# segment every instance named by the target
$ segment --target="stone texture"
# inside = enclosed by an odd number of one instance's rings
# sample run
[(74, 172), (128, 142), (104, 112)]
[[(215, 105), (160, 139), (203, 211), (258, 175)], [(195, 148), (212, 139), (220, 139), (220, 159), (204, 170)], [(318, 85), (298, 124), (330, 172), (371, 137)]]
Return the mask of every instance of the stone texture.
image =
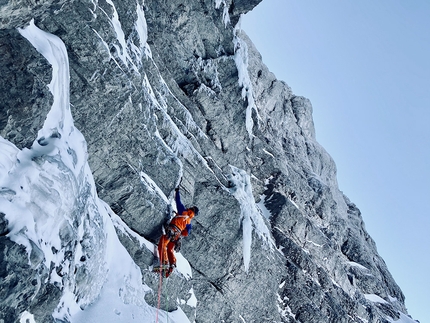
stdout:
[[(251, 9), (261, 1), (131, 1), (42, 1), (23, 6), (23, 1), (3, 1), (0, 17), (0, 70), (2, 77), (0, 103), (0, 135), (20, 148), (30, 147), (48, 112), (52, 99), (46, 86), (50, 81), (51, 67), (16, 30), (34, 18), (38, 27), (60, 37), (66, 45), (70, 63), (72, 113), (77, 127), (87, 140), (89, 161), (99, 195), (131, 230), (156, 243), (169, 203), (150, 185), (147, 175), (169, 199), (180, 178), (185, 205), (199, 205), (201, 213), (194, 221), (193, 233), (184, 241), (182, 251), (194, 271), (190, 281), (173, 274), (167, 292), (171, 299), (187, 300), (192, 287), (198, 300), (197, 308), (181, 305), (191, 321), (200, 322), (349, 322), (387, 322), (386, 316), (396, 319), (399, 311), (406, 313), (403, 294), (391, 276), (372, 239), (367, 233), (359, 210), (337, 187), (335, 162), (317, 142), (312, 117), (312, 105), (306, 98), (295, 96), (285, 82), (277, 80), (262, 62), (260, 55), (245, 34), (234, 29), (240, 15)], [(34, 254), (29, 266), (26, 251), (6, 238), (7, 227), (0, 212), (0, 272), (2, 276), (0, 321), (17, 322), (24, 309), (32, 312), (38, 322), (49, 322), (61, 295), (55, 286), (35, 277), (44, 277), (50, 271), (39, 264), (41, 255)], [(240, 202), (229, 192), (231, 165), (243, 169), (250, 175), (254, 199), (270, 211), (271, 217), (263, 221), (270, 230), (274, 244), (266, 244), (254, 229), (249, 272), (245, 271), (243, 260), (243, 226)], [(145, 283), (155, 291), (158, 282), (150, 270), (154, 254), (140, 245), (138, 241), (117, 228), (119, 238), (142, 271)], [(138, 8), (143, 8), (147, 29), (147, 43), (143, 43), (136, 25), (139, 20)], [(243, 71), (238, 63), (245, 48), (248, 83), (243, 83)], [(364, 294), (376, 294), (388, 302), (383, 304), (368, 301)], [(113, 26), (116, 12), (124, 35), (119, 35)], [(145, 301), (155, 307), (157, 294), (148, 293)], [(72, 234), (65, 227), (61, 237), (67, 246)], [(76, 279), (85, 282), (85, 271), (76, 271)], [(250, 118), (253, 124), (251, 137), (246, 125)], [(179, 305), (172, 302), (170, 310)]]

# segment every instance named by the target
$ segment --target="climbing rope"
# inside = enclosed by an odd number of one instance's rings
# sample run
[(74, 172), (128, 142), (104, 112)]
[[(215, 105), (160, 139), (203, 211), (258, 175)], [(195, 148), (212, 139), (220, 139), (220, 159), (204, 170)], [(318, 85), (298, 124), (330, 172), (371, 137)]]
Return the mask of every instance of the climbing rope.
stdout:
[(167, 287), (167, 284), (169, 280), (167, 278), (165, 286), (166, 287), (165, 290), (165, 296), (167, 305), (165, 311), (166, 309), (167, 317), (166, 323), (170, 322), (169, 321), (169, 305), (170, 307), (169, 300), (169, 295)]
[(159, 272), (159, 279), (158, 296), (158, 300), (156, 314), (156, 323), (158, 323), (158, 319), (160, 306), (161, 299), (162, 283), (163, 274), (161, 269)]

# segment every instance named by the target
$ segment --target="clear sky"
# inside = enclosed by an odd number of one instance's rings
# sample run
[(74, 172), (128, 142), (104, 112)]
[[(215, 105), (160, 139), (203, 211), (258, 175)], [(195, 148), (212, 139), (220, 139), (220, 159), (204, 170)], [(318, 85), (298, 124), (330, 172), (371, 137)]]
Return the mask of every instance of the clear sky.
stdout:
[(242, 28), (250, 37), (262, 55), (265, 63), (274, 74), (289, 85), (295, 94), (307, 97), (312, 101), (317, 139), (336, 161), (339, 187), (361, 210), (367, 229), (394, 278), (404, 292), (409, 314), (422, 323), (430, 322), (430, 115), (430, 0), (264, 0), (242, 19)]

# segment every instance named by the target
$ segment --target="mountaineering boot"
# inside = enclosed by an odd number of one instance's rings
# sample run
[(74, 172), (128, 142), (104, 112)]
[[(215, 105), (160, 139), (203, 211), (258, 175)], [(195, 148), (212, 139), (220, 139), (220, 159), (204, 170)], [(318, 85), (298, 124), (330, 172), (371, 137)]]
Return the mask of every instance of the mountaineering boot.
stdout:
[(176, 266), (174, 263), (173, 266), (172, 264), (166, 272), (165, 271), (165, 276), (166, 278), (170, 276), (170, 275), (174, 270)]

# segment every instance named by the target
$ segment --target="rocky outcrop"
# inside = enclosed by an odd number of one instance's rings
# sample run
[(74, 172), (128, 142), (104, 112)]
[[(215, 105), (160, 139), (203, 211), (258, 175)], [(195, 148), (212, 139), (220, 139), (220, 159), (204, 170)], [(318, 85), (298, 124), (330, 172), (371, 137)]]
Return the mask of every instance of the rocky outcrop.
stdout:
[[(46, 128), (45, 119), (55, 104), (55, 95), (47, 86), (56, 72), (41, 52), (24, 37), (20, 28), (28, 26), (32, 18), (37, 27), (61, 39), (67, 51), (70, 74), (70, 109), (76, 129), (83, 133), (87, 146), (64, 150), (61, 161), (49, 159), (50, 152), (29, 160), (43, 180), (43, 186), (31, 186), (36, 191), (50, 190), (63, 197), (75, 184), (56, 186), (56, 182), (65, 180), (44, 168), (51, 164), (58, 165), (58, 175), (68, 167), (67, 158), (80, 162), (87, 177), (84, 181), (75, 169), (79, 194), (70, 196), (70, 207), (62, 209), (68, 224), (60, 228), (56, 237), (62, 242), (52, 252), (39, 246), (41, 241), (26, 234), (33, 251), (30, 255), (10, 231), (13, 214), (5, 205), (21, 205), (22, 198), (27, 198), (33, 215), (44, 214), (49, 218), (55, 212), (32, 200), (34, 196), (13, 191), (10, 177), (1, 177), (0, 242), (1, 303), (0, 322), (18, 322), (26, 315), (33, 315), (36, 322), (63, 321), (79, 322), (79, 315), (90, 313), (104, 300), (103, 288), (111, 278), (109, 256), (112, 234), (105, 234), (111, 221), (122, 244), (140, 270), (142, 287), (123, 285), (131, 296), (125, 299), (154, 316), (149, 308), (158, 306), (158, 276), (150, 271), (154, 261), (154, 247), (170, 209), (173, 191), (180, 181), (185, 205), (198, 205), (201, 212), (193, 222), (193, 233), (184, 241), (181, 253), (192, 274), (182, 270), (170, 277), (160, 300), (164, 311), (182, 310), (192, 322), (391, 322), (406, 313), (403, 294), (391, 276), (372, 239), (367, 233), (359, 209), (338, 189), (335, 163), (316, 140), (311, 103), (305, 98), (296, 96), (285, 83), (276, 79), (263, 63), (260, 54), (237, 24), (241, 16), (261, 1), (206, 0), (198, 1), (109, 0), (83, 1), (45, 1), (28, 4), (24, 1), (5, 1), (0, 10), (1, 93), (0, 134), (3, 138), (0, 164), (3, 174), (17, 174), (17, 157), (36, 151), (48, 140), (38, 131)], [(126, 313), (112, 308), (111, 322), (124, 322)], [(78, 309), (65, 310), (65, 295), (71, 296)], [(52, 141), (66, 140), (66, 136), (50, 132)], [(48, 252), (61, 255), (47, 263)], [(86, 173), (86, 159), (87, 155), (91, 175)]]

